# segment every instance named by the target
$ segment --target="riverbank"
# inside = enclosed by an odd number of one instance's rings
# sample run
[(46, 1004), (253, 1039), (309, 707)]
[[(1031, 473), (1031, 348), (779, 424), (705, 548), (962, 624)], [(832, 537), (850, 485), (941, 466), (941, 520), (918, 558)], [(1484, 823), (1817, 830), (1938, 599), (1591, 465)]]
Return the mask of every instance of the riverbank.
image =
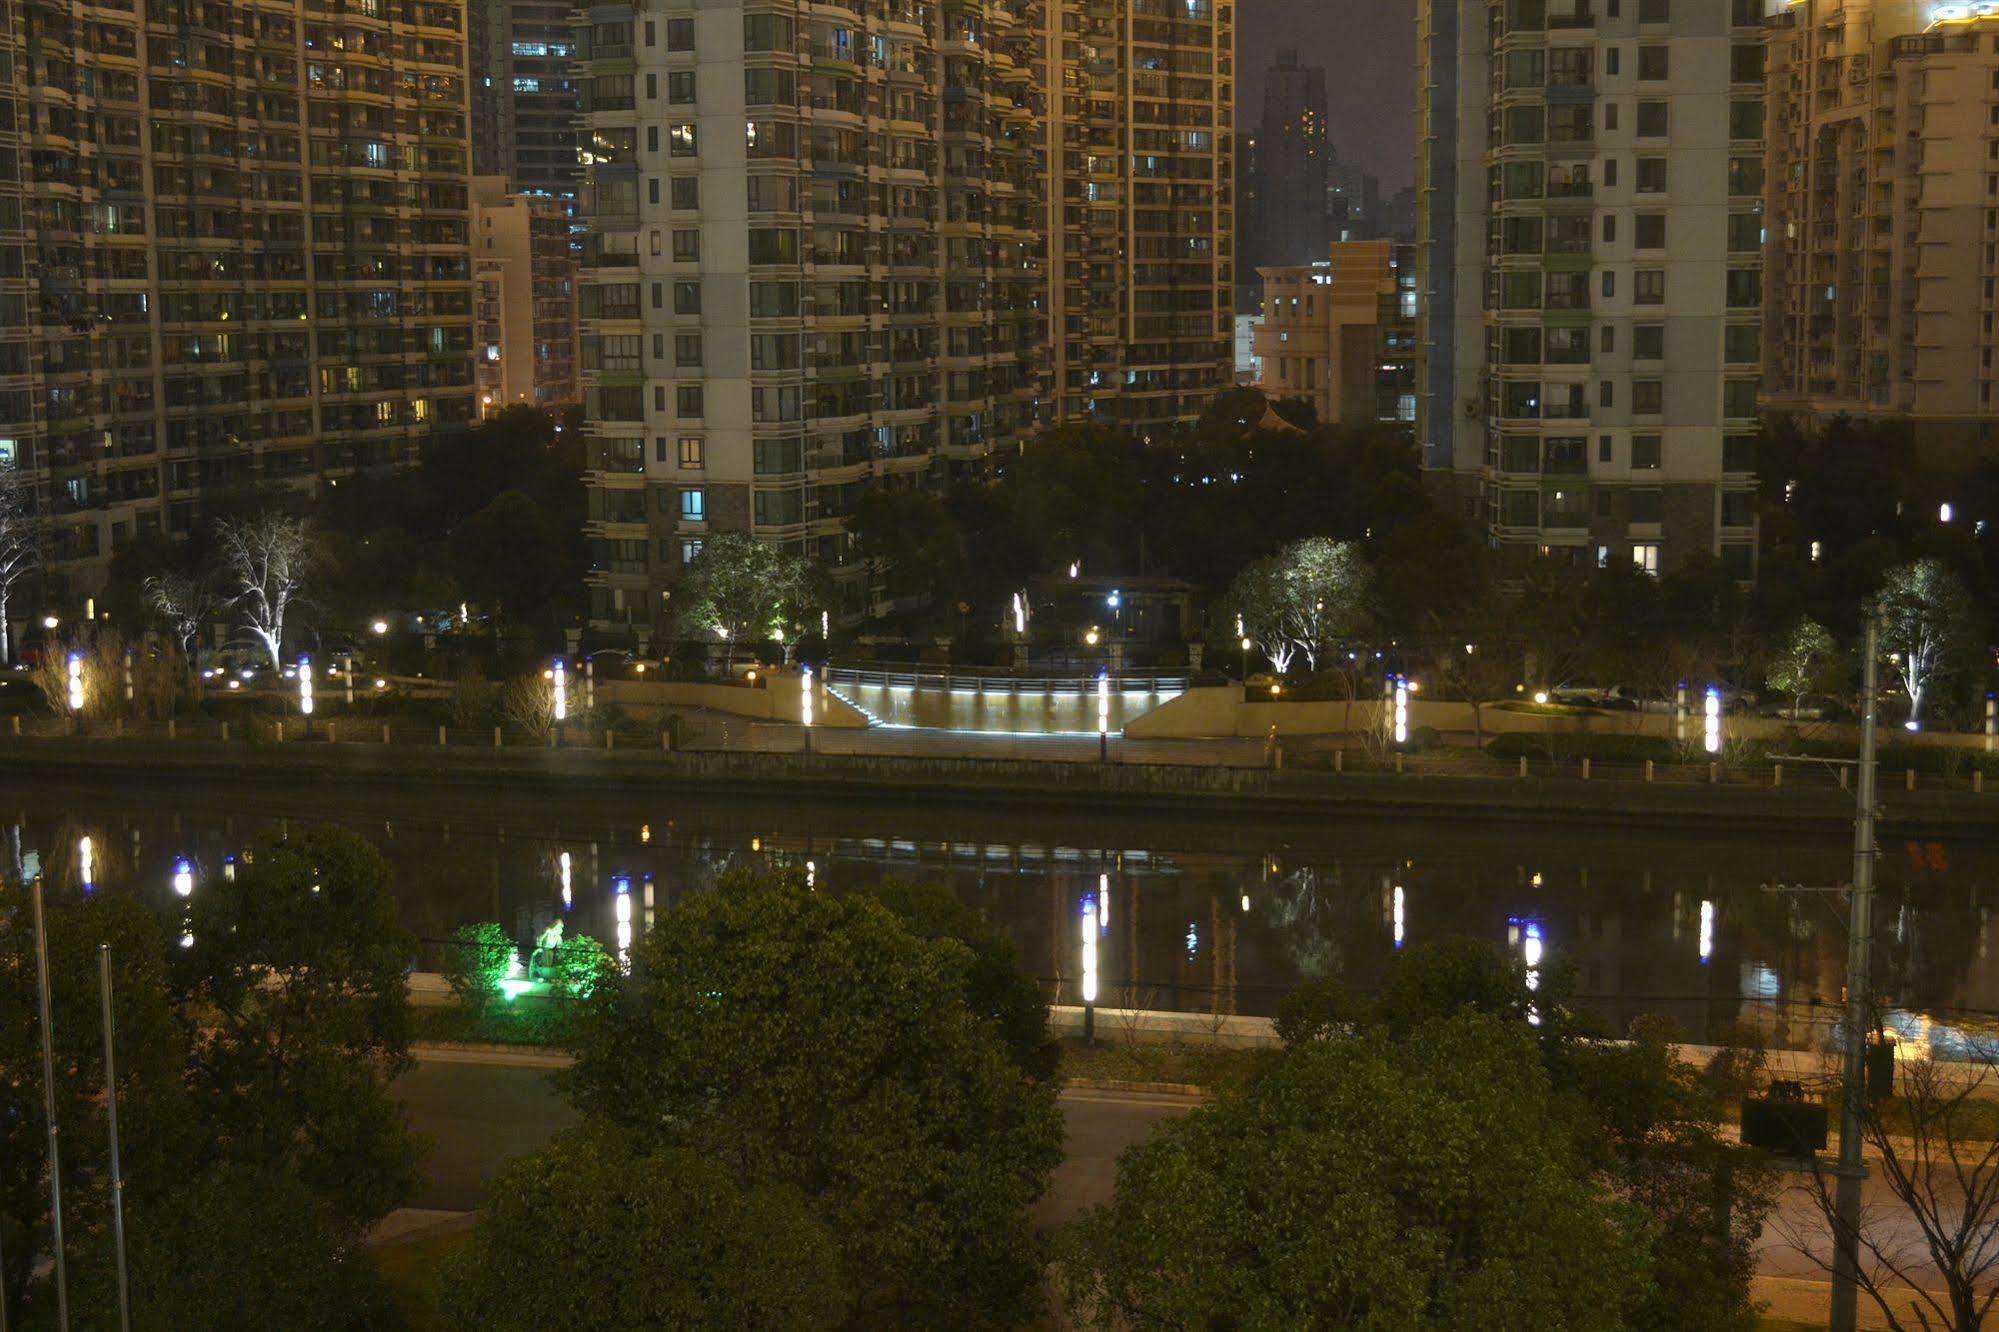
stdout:
[[(378, 789), (559, 791), (568, 794), (672, 792), (976, 807), (1305, 820), (1368, 815), (1636, 827), (1818, 831), (1852, 819), (1852, 796), (1811, 768), (1619, 767), (1583, 763), (1404, 758), (1357, 772), (1358, 760), (1331, 768), (1221, 766), (1197, 741), (1137, 751), (1114, 741), (1105, 762), (1064, 750), (1061, 757), (984, 757), (960, 753), (701, 751), (474, 744), (402, 733), (388, 741), (314, 737), (271, 742), (188, 735), (10, 737), (0, 747), (20, 771), (39, 779), (81, 781), (281, 781), (291, 788), (362, 783)], [(1883, 834), (1999, 838), (1999, 785), (1886, 771), (1882, 782)], [(851, 744), (870, 734), (851, 732), (841, 738)]]

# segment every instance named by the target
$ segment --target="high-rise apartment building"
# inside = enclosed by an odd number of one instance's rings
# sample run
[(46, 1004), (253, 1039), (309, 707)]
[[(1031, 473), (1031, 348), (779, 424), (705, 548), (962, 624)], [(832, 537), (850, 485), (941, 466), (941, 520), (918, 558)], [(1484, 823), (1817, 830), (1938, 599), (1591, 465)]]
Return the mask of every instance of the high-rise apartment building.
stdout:
[(1413, 247), (1380, 240), (1333, 243), (1326, 259), (1310, 265), (1259, 269), (1263, 285), (1263, 316), (1254, 334), (1254, 356), (1261, 372), (1260, 385), (1270, 398), (1306, 400), (1322, 423), (1347, 426), (1388, 425), (1412, 431), (1415, 418), (1415, 351), (1416, 279)]
[(566, 0), (469, 0), (474, 173), (506, 177), (512, 191), (560, 199), (573, 211), (582, 169), (577, 158), (580, 99), (575, 70), (577, 52), (572, 17), (575, 8)]
[(1991, 5), (1943, 5), (1912, 0), (1796, 0), (1768, 21), (1770, 170), (1768, 174), (1764, 344), (1766, 407), (1822, 419), (1840, 415), (1914, 417), (1925, 447), (1967, 446), (1992, 441), (1995, 430), (1995, 282), (1999, 282), (1999, 59), (1999, 14)]
[(1742, 579), (1754, 576), (1756, 529), (1753, 464), (1761, 354), (1762, 0), (1418, 0), (1418, 231), (1423, 345), (1418, 429), (1427, 469), (1495, 545), (1529, 547), (1581, 563), (1631, 562), (1651, 573), (1712, 556)]
[(871, 591), (843, 530), (848, 507), (870, 486), (922, 486), (1040, 428), (1046, 363), (1045, 17), (1040, 0), (984, 0), (949, 7), (909, 0), (803, 7), (786, 0), (707, 4), (671, 0), (654, 10), (596, 7), (582, 26), (586, 109), (582, 360), (590, 455), (591, 623), (651, 634), (674, 581), (711, 532), (744, 532), (809, 553), (833, 573), (841, 615), (865, 612)]
[(472, 221), (475, 298), (475, 365), (482, 416), (523, 405), (554, 409), (579, 404), (576, 263), (572, 254), (570, 208), (558, 198), (509, 191), (505, 176), (474, 177)]
[(1328, 169), (1331, 163), (1324, 67), (1299, 64), (1296, 49), (1284, 48), (1264, 74), (1263, 103), (1257, 134), (1261, 226), (1254, 234), (1242, 237), (1245, 267), (1279, 267), (1309, 264), (1324, 254), (1328, 240), (1337, 238), (1328, 229)]
[(1336, 157), (1327, 170), (1325, 210), (1328, 216), (1329, 238), (1335, 242), (1379, 239), (1382, 232), (1379, 179), (1356, 164), (1338, 161)]
[(0, 156), (0, 436), (17, 465), (31, 469), (50, 530), (52, 598), (79, 597), (94, 587), (113, 548), (148, 533), (189, 531), (205, 494), (257, 482), (301, 484), (410, 460), (426, 432), (473, 418), (464, 7), (455, 0), (356, 0), (349, 4), (154, 0), (120, 9), (60, 0), (4, 0), (0, 50), (14, 65), (1, 91)]
[(1053, 359), (1059, 418), (1128, 428), (1148, 437), (1196, 419), (1212, 394), (1233, 381), (1234, 190), (1234, 5), (1223, 0), (1047, 0), (1056, 78), (1050, 105), (1049, 253), (1052, 271)]
[(591, 624), (600, 631), (656, 632), (679, 574), (713, 532), (743, 532), (805, 552), (831, 571), (842, 617), (868, 612), (875, 592), (844, 531), (849, 508), (867, 488), (927, 486), (1019, 443), (1057, 419), (1101, 421), (1146, 433), (1190, 420), (1232, 376), (1232, 7), (1205, 0), (878, 0), (801, 8), (794, 0), (666, 1), (657, 10), (593, 7), (578, 26), (584, 108), (582, 363), (590, 457)]

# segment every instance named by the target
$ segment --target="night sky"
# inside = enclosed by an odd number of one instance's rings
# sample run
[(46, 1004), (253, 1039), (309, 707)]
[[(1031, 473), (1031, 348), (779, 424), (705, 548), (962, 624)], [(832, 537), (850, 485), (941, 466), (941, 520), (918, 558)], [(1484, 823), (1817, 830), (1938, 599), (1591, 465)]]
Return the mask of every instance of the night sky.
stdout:
[(1238, 129), (1249, 130), (1261, 115), (1263, 74), (1279, 46), (1297, 46), (1301, 63), (1326, 66), (1331, 140), (1341, 161), (1357, 162), (1380, 178), (1384, 196), (1413, 181), (1414, 0), (1238, 0), (1240, 55)]

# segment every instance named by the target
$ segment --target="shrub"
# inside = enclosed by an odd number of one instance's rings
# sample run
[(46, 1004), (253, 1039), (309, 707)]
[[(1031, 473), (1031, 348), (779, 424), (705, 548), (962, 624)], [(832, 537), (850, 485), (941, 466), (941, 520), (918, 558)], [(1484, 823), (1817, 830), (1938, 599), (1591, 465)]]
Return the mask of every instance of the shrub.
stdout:
[(490, 922), (460, 926), (453, 934), (446, 951), (444, 978), (454, 994), (469, 1011), (483, 1015), (502, 997), (502, 983), (509, 975), (518, 956), (514, 941), (498, 923)]

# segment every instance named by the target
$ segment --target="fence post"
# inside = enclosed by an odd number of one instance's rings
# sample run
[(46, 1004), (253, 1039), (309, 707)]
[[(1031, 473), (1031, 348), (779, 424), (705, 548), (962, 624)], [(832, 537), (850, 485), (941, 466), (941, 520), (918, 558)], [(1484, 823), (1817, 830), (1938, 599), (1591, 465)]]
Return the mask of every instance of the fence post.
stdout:
[(441, 749), (447, 746), (447, 729), (445, 725), (438, 726), (438, 745)]
[(1773, 766), (1773, 787), (1781, 788), (1783, 784), (1783, 766), (1780, 761)]
[(326, 740), (328, 744), (335, 743), (337, 738), (336, 729), (336, 723), (330, 720), (326, 724)]
[(1521, 779), (1527, 778), (1528, 774), (1528, 758), (1524, 755), (1520, 755), (1518, 763), (1518, 774)]
[(1717, 784), (1719, 779), (1719, 764), (1711, 761), (1708, 765), (1708, 770), (1709, 784)]
[(1333, 757), (1333, 768), (1336, 773), (1343, 772), (1344, 749), (1335, 749)]
[(672, 736), (671, 731), (663, 727), (660, 734), (662, 750), (662, 753), (673, 753)]
[(1644, 780), (1647, 784), (1654, 782), (1654, 760), (1648, 758), (1644, 762)]
[(1591, 759), (1585, 756), (1581, 761), (1581, 774), (1582, 780), (1586, 782), (1590, 780), (1591, 776)]
[(381, 725), (381, 741), (384, 746), (388, 745), (391, 741), (390, 725), (386, 722)]
[(496, 725), (493, 729), (493, 746), (496, 750), (502, 748), (503, 742), (503, 736), (502, 727)]
[(114, 738), (123, 738), (123, 717), (114, 718)]
[(1984, 774), (1982, 769), (1974, 770), (1973, 779), (1973, 790), (1974, 794), (1982, 793), (1984, 782)]
[(1398, 776), (1404, 772), (1404, 756), (1401, 752), (1397, 752), (1395, 756), (1395, 769)]
[(605, 732), (605, 748), (607, 752), (614, 748), (614, 739), (615, 731), (608, 729)]
[(1905, 769), (1905, 789), (1912, 792), (1916, 790), (1916, 770), (1912, 767)]
[(226, 743), (229, 739), (229, 724), (226, 720), (220, 724), (220, 730), (221, 740)]
[(19, 715), (15, 715), (10, 719), (11, 723), (11, 733), (13, 737), (19, 738), (22, 732), (21, 723), (21, 719)]
[(1839, 786), (1843, 791), (1849, 788), (1850, 770), (1842, 766), (1838, 771)]
[(177, 726), (175, 719), (169, 718), (166, 723), (166, 736), (169, 741), (176, 740)]
[(275, 722), (275, 738), (276, 742), (282, 744), (285, 737), (285, 721), (281, 718)]

